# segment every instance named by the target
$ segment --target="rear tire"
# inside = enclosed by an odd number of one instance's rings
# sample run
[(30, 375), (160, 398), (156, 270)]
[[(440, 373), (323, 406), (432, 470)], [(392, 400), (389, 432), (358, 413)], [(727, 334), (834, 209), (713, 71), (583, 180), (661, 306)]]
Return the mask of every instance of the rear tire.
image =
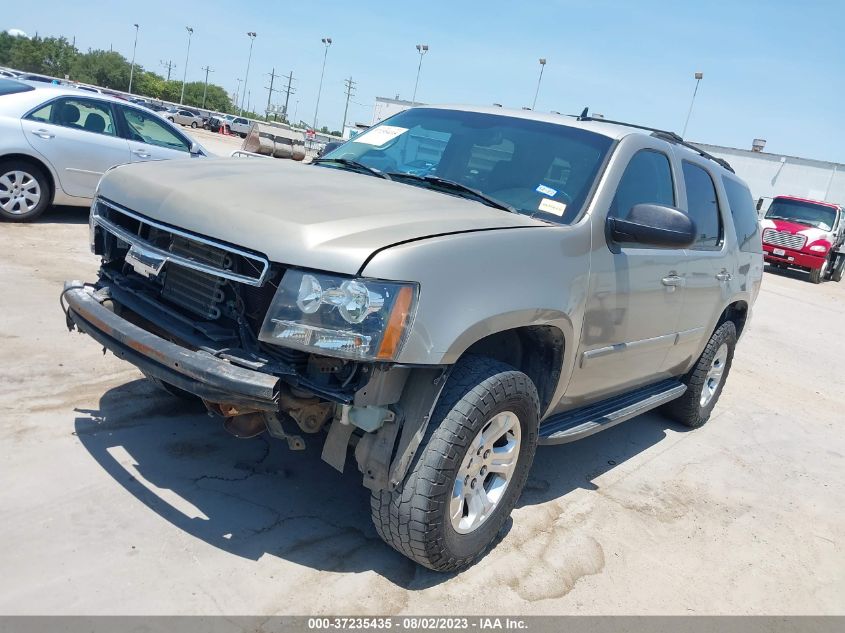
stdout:
[(404, 482), (395, 490), (373, 491), (371, 498), (372, 519), (381, 538), (399, 552), (420, 564), (437, 571), (453, 571), (469, 566), (492, 544), (509, 516), (525, 484), (537, 445), (539, 402), (535, 386), (526, 375), (503, 363), (481, 356), (466, 356), (456, 365), (437, 403), (425, 436)]
[(838, 255), (836, 265), (832, 272), (830, 277), (831, 281), (839, 283), (843, 277), (843, 273), (845, 273), (845, 253)]
[(51, 198), (51, 188), (48, 180), (42, 169), (28, 162), (17, 160), (0, 161), (0, 218), (12, 222), (28, 222), (32, 221), (42, 214), (50, 204)]
[(718, 327), (712, 335), (699, 359), (694, 366), (681, 380), (687, 386), (687, 390), (683, 395), (663, 407), (664, 412), (670, 417), (680, 423), (691, 428), (699, 428), (707, 422), (720, 395), (730, 370), (737, 340), (736, 326), (733, 322), (727, 321)]

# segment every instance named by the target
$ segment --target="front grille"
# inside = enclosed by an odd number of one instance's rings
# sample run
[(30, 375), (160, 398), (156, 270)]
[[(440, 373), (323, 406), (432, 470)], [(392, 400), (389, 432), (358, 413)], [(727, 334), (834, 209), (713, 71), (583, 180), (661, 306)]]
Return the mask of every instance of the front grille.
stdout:
[[(176, 265), (168, 265), (164, 278), (164, 283), (161, 296), (175, 304), (183, 307), (198, 315), (214, 320), (221, 316), (220, 304), (226, 299), (223, 289), (226, 282), (225, 278)], [(226, 252), (176, 235), (169, 246), (169, 252), (230, 271), (232, 264), (231, 258)]]
[(797, 250), (801, 250), (806, 243), (806, 236), (791, 233), (770, 228), (763, 231), (763, 242), (772, 245)]
[[(172, 264), (249, 285), (260, 286), (265, 282), (270, 269), (269, 262), (265, 256), (245, 250), (155, 221), (103, 199), (98, 198), (92, 209), (92, 224), (95, 230), (99, 228), (111, 234), (126, 245), (141, 248), (153, 256), (168, 261), (168, 268), (172, 268)], [(189, 253), (181, 253), (171, 248), (176, 243), (189, 246)]]
[(217, 321), (225, 316), (226, 323), (233, 323), (242, 312), (256, 336), (276, 288), (280, 271), (270, 268), (269, 261), (263, 256), (153, 221), (141, 215), (99, 198), (92, 209), (92, 222), (95, 228), (95, 244), (101, 244), (97, 251), (114, 266), (122, 267), (130, 248), (138, 252), (144, 261), (161, 264), (157, 271), (139, 269), (133, 258), (136, 280), (144, 280), (144, 287), (168, 304), (207, 321)]

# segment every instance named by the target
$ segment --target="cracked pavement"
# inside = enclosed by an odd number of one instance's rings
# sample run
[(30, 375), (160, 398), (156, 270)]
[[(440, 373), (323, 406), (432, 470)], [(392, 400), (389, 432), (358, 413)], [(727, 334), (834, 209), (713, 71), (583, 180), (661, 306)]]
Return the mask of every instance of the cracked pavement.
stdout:
[(493, 613), (534, 614), (843, 613), (845, 588), (845, 443), (841, 362), (845, 346), (837, 328), (845, 315), (845, 284), (810, 285), (800, 274), (767, 273), (749, 333), (740, 344), (728, 384), (711, 422), (701, 430), (689, 432), (653, 413), (574, 444), (539, 449), (530, 480), (508, 526), (487, 558), (460, 575), (441, 575), (419, 568), (381, 543), (369, 519), (368, 496), (352, 463), (343, 477), (320, 460), (320, 445), (305, 434), (306, 450), (292, 453), (282, 440), (235, 440), (198, 407), (154, 390), (132, 366), (106, 355), (88, 337), (67, 333), (57, 301), (62, 282), (69, 278), (92, 280), (97, 265), (87, 246), (86, 210), (56, 208), (34, 225), (0, 225), (0, 347), (0, 445), (2, 468), (0, 543), (0, 614), (312, 614)]

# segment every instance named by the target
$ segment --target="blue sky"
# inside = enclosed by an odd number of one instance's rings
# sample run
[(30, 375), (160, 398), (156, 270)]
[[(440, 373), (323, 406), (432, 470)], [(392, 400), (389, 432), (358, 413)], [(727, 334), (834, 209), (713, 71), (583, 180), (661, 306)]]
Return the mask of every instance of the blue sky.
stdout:
[(136, 61), (161, 73), (160, 60), (172, 59), (177, 65), (173, 77), (182, 77), (188, 24), (194, 28), (187, 80), (202, 80), (204, 65), (213, 67), (212, 80), (234, 92), (237, 77), (244, 78), (249, 44), (246, 31), (257, 31), (248, 87), (253, 103), (267, 104), (268, 72), (295, 73), (297, 93), (291, 98), (290, 110), (309, 123), (313, 118), (323, 50), (320, 37), (332, 36), (320, 106), (319, 125), (339, 128), (344, 108), (343, 79), (351, 75), (358, 84), (348, 118), (369, 123), (375, 95), (411, 98), (418, 59), (414, 44), (428, 43), (431, 51), (424, 57), (418, 101), (520, 106), (531, 105), (539, 70), (538, 57), (548, 58), (536, 109), (575, 113), (586, 107), (614, 118), (680, 131), (691, 100), (695, 70), (705, 72), (686, 137), (694, 141), (747, 148), (755, 136), (767, 139), (766, 151), (845, 162), (845, 4), (842, 0), (698, 1), (474, 1), (380, 2), (321, 0), (298, 2), (242, 0), (107, 2), (40, 0), (38, 12), (19, 1), (0, 14), (0, 28), (20, 28), (30, 34), (74, 36), (80, 49), (113, 47), (130, 58), (135, 21), (141, 24)]

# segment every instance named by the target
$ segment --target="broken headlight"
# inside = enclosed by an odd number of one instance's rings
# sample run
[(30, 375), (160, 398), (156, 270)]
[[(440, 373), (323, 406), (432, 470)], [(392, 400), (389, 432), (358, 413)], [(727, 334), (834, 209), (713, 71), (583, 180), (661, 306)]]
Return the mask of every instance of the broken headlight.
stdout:
[(359, 360), (393, 361), (397, 358), (411, 325), (415, 313), (419, 288), (418, 284), (354, 278), (294, 270), (287, 270), (265, 318), (259, 337), (261, 341), (323, 355)]

